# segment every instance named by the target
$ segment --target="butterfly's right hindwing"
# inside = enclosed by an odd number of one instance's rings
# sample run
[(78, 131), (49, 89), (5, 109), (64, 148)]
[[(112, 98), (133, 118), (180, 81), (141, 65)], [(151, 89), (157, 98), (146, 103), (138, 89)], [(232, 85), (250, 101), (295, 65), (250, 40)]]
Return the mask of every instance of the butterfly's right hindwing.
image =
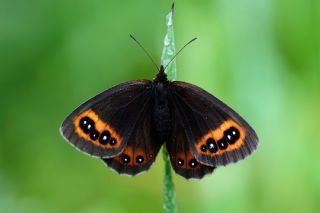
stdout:
[(208, 166), (201, 163), (196, 159), (192, 151), (189, 143), (188, 138), (184, 124), (184, 120), (181, 113), (182, 109), (180, 108), (179, 101), (169, 96), (171, 109), (172, 123), (172, 130), (171, 136), (167, 142), (166, 145), (170, 158), (171, 164), (176, 173), (181, 176), (187, 179), (200, 179), (206, 175), (212, 173), (216, 169), (212, 166)]

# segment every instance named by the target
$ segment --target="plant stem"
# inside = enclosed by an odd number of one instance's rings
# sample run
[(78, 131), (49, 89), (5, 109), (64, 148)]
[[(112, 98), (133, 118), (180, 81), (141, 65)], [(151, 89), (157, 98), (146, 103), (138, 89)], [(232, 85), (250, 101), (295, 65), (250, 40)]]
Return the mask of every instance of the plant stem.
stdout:
[[(176, 204), (175, 191), (173, 182), (172, 178), (170, 161), (168, 153), (164, 145), (162, 150), (164, 163), (164, 203), (163, 208), (165, 213), (176, 213), (177, 211)], [(167, 30), (167, 34), (165, 35), (163, 53), (162, 51), (161, 64), (164, 66), (166, 66), (175, 54), (176, 50), (175, 49), (174, 39), (173, 22), (174, 7), (174, 3), (172, 3), (172, 7), (170, 13), (166, 16)], [(175, 58), (166, 69), (166, 73), (169, 80), (173, 81), (176, 77), (176, 63)]]
[(165, 213), (175, 213), (177, 212), (175, 196), (175, 191), (173, 182), (172, 177), (170, 161), (168, 153), (165, 147), (163, 147), (162, 151), (164, 162), (164, 173), (165, 171), (164, 178), (164, 203), (163, 208)]

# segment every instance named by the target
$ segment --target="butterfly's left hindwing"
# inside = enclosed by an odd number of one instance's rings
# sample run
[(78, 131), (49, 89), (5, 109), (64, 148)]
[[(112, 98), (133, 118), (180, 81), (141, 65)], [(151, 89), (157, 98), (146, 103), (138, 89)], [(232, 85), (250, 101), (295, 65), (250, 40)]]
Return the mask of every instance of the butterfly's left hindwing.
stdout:
[(170, 97), (172, 104), (173, 112), (177, 111), (180, 115), (179, 118), (184, 127), (172, 132), (173, 137), (179, 131), (183, 131), (186, 135), (189, 146), (193, 154), (198, 161), (203, 164), (214, 167), (219, 166), (223, 166), (233, 162), (236, 162), (244, 158), (253, 152), (256, 148), (258, 144), (258, 138), (255, 132), (246, 121), (228, 106), (210, 94), (198, 87), (188, 83), (175, 81), (170, 84)]
[(129, 136), (127, 144), (125, 148), (121, 154), (113, 158), (102, 159), (107, 165), (115, 170), (120, 174), (135, 175), (149, 169), (149, 168), (155, 160), (156, 157), (162, 144), (162, 142), (157, 139), (155, 131), (153, 127), (153, 121), (152, 117), (153, 113), (153, 108), (154, 100), (151, 96), (144, 104), (144, 106), (140, 109), (141, 113), (136, 115), (138, 120), (134, 126), (134, 129), (131, 135)]
[(90, 155), (102, 158), (110, 158), (119, 155), (125, 148), (130, 137), (132, 137), (133, 132), (139, 117), (143, 112), (144, 106), (148, 103), (152, 96), (150, 86), (152, 81), (143, 80), (139, 81), (132, 81), (123, 83), (113, 87), (92, 98), (80, 106), (67, 117), (60, 128), (63, 135), (68, 141), (80, 150)]

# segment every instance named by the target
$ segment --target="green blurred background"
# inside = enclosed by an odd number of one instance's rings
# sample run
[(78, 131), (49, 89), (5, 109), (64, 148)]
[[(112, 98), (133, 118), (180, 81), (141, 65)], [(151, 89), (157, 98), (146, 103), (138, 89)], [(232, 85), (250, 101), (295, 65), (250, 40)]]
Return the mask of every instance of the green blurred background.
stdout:
[[(160, 59), (165, 31), (165, 16), (170, 10), (170, 0), (93, 1), (65, 0), (0, 0), (0, 212), (162, 212), (162, 200), (163, 163), (160, 156), (148, 172), (133, 178), (118, 175), (103, 165), (98, 159), (91, 158), (77, 151), (64, 141), (59, 132), (59, 126), (66, 115), (82, 102), (107, 88), (124, 81), (135, 79), (152, 79), (156, 72), (152, 64), (128, 35), (132, 33), (140, 40), (156, 59)], [(219, 97), (243, 115), (256, 130), (261, 142), (257, 152), (247, 159), (236, 164), (216, 170), (214, 174), (199, 181), (188, 181), (174, 175), (179, 212), (320, 212), (320, 66), (319, 43), (320, 4), (318, 0), (260, 0), (256, 1), (242, 0), (176, 0), (175, 31), (177, 49), (194, 36), (200, 38), (185, 50), (177, 59), (178, 79), (196, 84)]]

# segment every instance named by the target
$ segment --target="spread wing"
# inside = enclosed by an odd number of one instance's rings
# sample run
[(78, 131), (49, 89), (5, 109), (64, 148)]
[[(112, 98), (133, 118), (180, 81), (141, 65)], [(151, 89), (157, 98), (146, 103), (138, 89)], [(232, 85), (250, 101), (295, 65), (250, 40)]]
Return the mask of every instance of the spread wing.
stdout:
[(120, 84), (111, 88), (92, 98), (80, 106), (69, 115), (64, 121), (60, 129), (62, 134), (66, 140), (80, 150), (90, 155), (102, 158), (111, 158), (120, 154), (125, 148), (128, 143), (130, 138), (134, 137), (134, 129), (140, 120), (140, 116), (144, 113), (145, 106), (152, 97), (150, 87), (151, 81), (143, 80), (138, 81), (131, 81)]
[[(258, 144), (258, 138), (255, 132), (245, 120), (228, 106), (207, 92), (198, 87), (191, 84), (176, 81), (170, 84), (172, 108), (174, 109), (174, 113), (179, 115), (174, 122), (180, 122), (180, 126), (173, 130), (172, 134), (171, 143), (175, 143), (179, 144), (186, 143), (197, 161), (200, 163), (213, 167), (220, 166), (239, 161), (252, 153), (256, 148)], [(183, 139), (175, 138), (179, 131), (186, 135)]]

